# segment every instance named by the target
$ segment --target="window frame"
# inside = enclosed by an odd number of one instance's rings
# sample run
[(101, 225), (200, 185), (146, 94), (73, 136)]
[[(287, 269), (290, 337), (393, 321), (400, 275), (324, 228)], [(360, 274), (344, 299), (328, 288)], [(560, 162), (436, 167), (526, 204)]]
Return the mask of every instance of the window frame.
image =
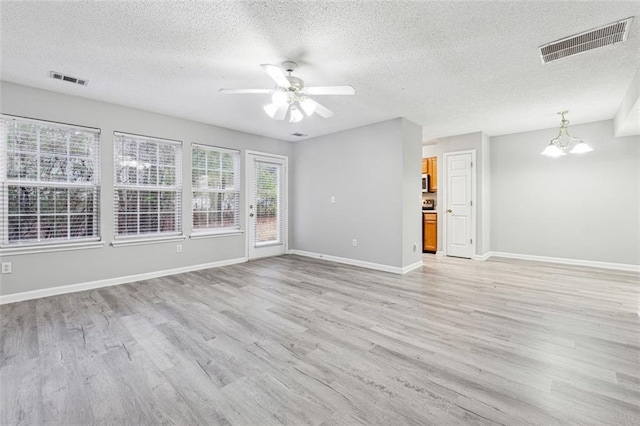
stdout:
[[(13, 254), (23, 254), (42, 251), (54, 251), (96, 247), (102, 245), (101, 198), (101, 129), (97, 128), (4, 114), (0, 114), (0, 152), (5, 161), (0, 161), (0, 253)], [(10, 214), (10, 187), (35, 189), (37, 193), (36, 200), (36, 212), (32, 214)], [(14, 146), (13, 152), (9, 153), (9, 136), (17, 124), (35, 125), (36, 144), (35, 151), (21, 150)], [(37, 237), (11, 242), (9, 233), (11, 217), (24, 217), (31, 216), (36, 217)], [(29, 155), (35, 158), (36, 178), (9, 177), (9, 162), (13, 160), (15, 155)], [(65, 180), (43, 179), (41, 167), (43, 158), (65, 158)], [(64, 151), (53, 148), (49, 154), (42, 149), (41, 136), (43, 129), (52, 129), (66, 133)], [(40, 195), (42, 188), (56, 191), (62, 189), (67, 191), (65, 212), (51, 210), (51, 205), (47, 206)], [(41, 237), (43, 218), (66, 217), (66, 230), (64, 236)], [(85, 190), (88, 195), (86, 205), (91, 207), (90, 213), (72, 211), (70, 190)], [(72, 135), (81, 133), (91, 135), (92, 141), (87, 145), (88, 151), (86, 155), (72, 152)], [(91, 166), (80, 176), (89, 180), (73, 181), (70, 176), (73, 165), (72, 159), (89, 162)], [(73, 228), (71, 218), (83, 216), (92, 223), (85, 228), (88, 235), (82, 236), (72, 236)], [(90, 169), (90, 175), (85, 174)]]
[[(172, 241), (184, 239), (183, 234), (182, 200), (183, 196), (182, 169), (182, 161), (183, 141), (167, 139), (118, 131), (113, 131), (113, 215), (114, 221), (112, 246), (123, 246), (135, 244), (146, 244), (163, 241)], [(156, 180), (156, 185), (139, 184), (140, 174), (136, 172), (136, 184), (120, 182), (118, 178), (123, 167), (134, 167), (130, 164), (122, 165), (123, 160), (120, 156), (119, 144), (134, 142), (137, 148), (135, 160), (125, 160), (137, 162), (140, 158), (140, 144), (156, 144), (157, 160), (147, 166), (150, 170), (155, 166)], [(174, 229), (169, 231), (141, 232), (142, 223), (140, 219), (143, 212), (140, 207), (140, 197), (142, 192), (156, 193), (159, 199), (161, 194), (170, 193), (176, 193), (173, 197), (174, 208), (170, 211), (161, 211), (160, 200), (155, 212), (158, 216), (158, 227), (162, 226), (160, 218), (163, 213), (168, 215), (173, 214)], [(137, 208), (135, 213), (123, 212), (119, 211), (119, 191), (128, 191), (137, 192)], [(120, 226), (119, 215), (133, 215), (136, 215), (136, 233), (119, 233)], [(174, 168), (174, 185), (164, 185), (158, 184), (161, 168)], [(161, 146), (170, 147), (174, 152), (173, 165), (160, 163), (160, 150)], [(148, 210), (148, 216), (151, 217), (154, 211)], [(127, 168), (127, 176), (130, 177), (129, 171)]]
[[(190, 204), (191, 224), (191, 233), (190, 238), (194, 239), (237, 234), (241, 234), (241, 215), (242, 211), (241, 194), (241, 154), (240, 150), (202, 144), (197, 144), (193, 143), (191, 147), (191, 181), (192, 185), (191, 190)], [(193, 161), (196, 150), (200, 150), (204, 151), (205, 155), (211, 152), (216, 152), (220, 155), (227, 154), (231, 154), (233, 163), (233, 184), (231, 188), (221, 188), (197, 187), (194, 183), (196, 176), (194, 173), (197, 169), (205, 172), (203, 173), (208, 176), (209, 169), (207, 161), (204, 168), (198, 167)], [(200, 197), (195, 196), (197, 193), (216, 194), (236, 194), (235, 210), (234, 215), (234, 223), (230, 226), (212, 226), (196, 228), (195, 223), (195, 216), (197, 212), (207, 214), (214, 213), (217, 211), (205, 210), (196, 211), (195, 206), (195, 200)], [(220, 166), (217, 170), (221, 174), (226, 172), (222, 167), (222, 161), (220, 161)]]

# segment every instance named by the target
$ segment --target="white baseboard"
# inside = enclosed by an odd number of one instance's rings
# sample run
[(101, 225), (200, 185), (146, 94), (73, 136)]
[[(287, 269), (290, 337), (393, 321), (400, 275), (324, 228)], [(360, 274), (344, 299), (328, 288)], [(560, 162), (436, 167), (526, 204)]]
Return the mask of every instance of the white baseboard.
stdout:
[(320, 259), (355, 266), (387, 272), (398, 274), (403, 274), (423, 266), (422, 260), (411, 265), (402, 268), (393, 266), (369, 262), (353, 259), (334, 256), (299, 250), (289, 250), (287, 253), (301, 256)]
[(586, 260), (563, 258), (551, 257), (543, 256), (522, 254), (502, 252), (489, 252), (484, 256), (491, 257), (497, 257), (544, 262), (571, 265), (584, 266), (608, 269), (635, 272), (640, 272), (640, 265), (614, 263), (604, 262)]
[(485, 261), (488, 259), (492, 256), (492, 252), (489, 252), (482, 255), (474, 255), (473, 258), (475, 260), (481, 261)]
[(421, 267), (424, 266), (423, 261), (419, 261), (412, 264), (401, 268), (402, 274), (405, 274)]
[(247, 262), (247, 257), (239, 258), (226, 260), (165, 270), (113, 278), (69, 285), (47, 288), (4, 295), (0, 295), (0, 305), (40, 298), (70, 293), (123, 284), (165, 276), (206, 269)]

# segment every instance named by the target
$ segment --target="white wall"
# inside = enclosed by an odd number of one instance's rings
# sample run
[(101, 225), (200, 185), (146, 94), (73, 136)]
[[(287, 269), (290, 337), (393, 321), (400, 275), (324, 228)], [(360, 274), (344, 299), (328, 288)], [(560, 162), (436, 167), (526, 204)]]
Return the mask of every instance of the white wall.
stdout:
[[(408, 242), (411, 249), (414, 242), (419, 243), (420, 227), (420, 149), (421, 133), (418, 127), (401, 118), (294, 143), (294, 161), (296, 167), (292, 177), (294, 207), (292, 215), (293, 232), (292, 249), (395, 267), (403, 267), (420, 259), (420, 251), (407, 250)], [(358, 247), (352, 247), (352, 239), (358, 239)], [(335, 197), (335, 205), (330, 202), (331, 197)]]
[(433, 157), (437, 156), (437, 147), (434, 143), (433, 145), (426, 145), (422, 146), (422, 158), (426, 158)]
[(581, 155), (569, 155), (556, 159), (541, 156), (540, 152), (557, 133), (557, 128), (500, 136), (491, 138), (491, 243), (493, 251), (500, 252), (635, 265), (640, 264), (640, 213), (639, 209), (640, 187), (640, 136), (614, 138), (613, 133), (613, 120), (577, 125), (572, 125), (569, 130), (572, 135), (581, 137), (594, 148), (593, 152)]
[[(191, 182), (190, 167), (190, 143), (198, 143), (244, 150), (249, 149), (291, 156), (292, 148), (289, 143), (144, 111), (36, 89), (1, 81), (1, 109), (2, 113), (93, 127), (101, 129), (102, 180), (101, 203), (101, 221), (102, 237), (107, 243), (113, 240), (114, 221), (113, 212), (113, 150), (112, 137), (114, 130), (183, 141), (183, 221), (183, 231), (187, 236), (191, 230), (190, 197)], [(246, 245), (244, 235), (196, 240), (185, 239), (182, 243), (184, 253), (176, 254), (176, 242), (117, 248), (106, 245), (102, 248), (39, 254), (2, 256), (2, 261), (12, 261), (13, 273), (1, 275), (0, 294), (4, 295), (58, 286), (89, 282), (241, 258), (245, 257)], [(245, 198), (243, 172), (241, 200), (243, 206)], [(244, 172), (244, 151), (240, 168)], [(245, 228), (244, 215), (240, 225)]]

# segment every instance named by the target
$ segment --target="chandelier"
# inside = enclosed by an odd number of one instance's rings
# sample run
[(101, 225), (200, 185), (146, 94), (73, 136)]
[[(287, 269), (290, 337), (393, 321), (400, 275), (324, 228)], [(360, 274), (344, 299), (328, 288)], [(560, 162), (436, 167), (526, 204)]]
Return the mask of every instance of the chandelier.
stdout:
[(569, 121), (564, 117), (569, 111), (562, 111), (557, 113), (562, 116), (561, 126), (557, 137), (551, 140), (550, 142), (541, 154), (550, 157), (557, 157), (566, 155), (567, 152), (570, 146), (573, 146), (569, 152), (573, 154), (587, 153), (594, 150), (580, 138), (569, 135), (568, 128)]

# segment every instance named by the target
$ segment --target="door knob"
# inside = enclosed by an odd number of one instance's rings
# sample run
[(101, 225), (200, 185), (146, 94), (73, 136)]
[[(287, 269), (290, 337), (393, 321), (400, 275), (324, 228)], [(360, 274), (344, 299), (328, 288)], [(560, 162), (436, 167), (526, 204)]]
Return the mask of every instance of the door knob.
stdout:
[(448, 213), (452, 213), (452, 209), (448, 209), (447, 211)]
[(250, 213), (249, 215), (250, 217), (254, 217), (254, 213)]

